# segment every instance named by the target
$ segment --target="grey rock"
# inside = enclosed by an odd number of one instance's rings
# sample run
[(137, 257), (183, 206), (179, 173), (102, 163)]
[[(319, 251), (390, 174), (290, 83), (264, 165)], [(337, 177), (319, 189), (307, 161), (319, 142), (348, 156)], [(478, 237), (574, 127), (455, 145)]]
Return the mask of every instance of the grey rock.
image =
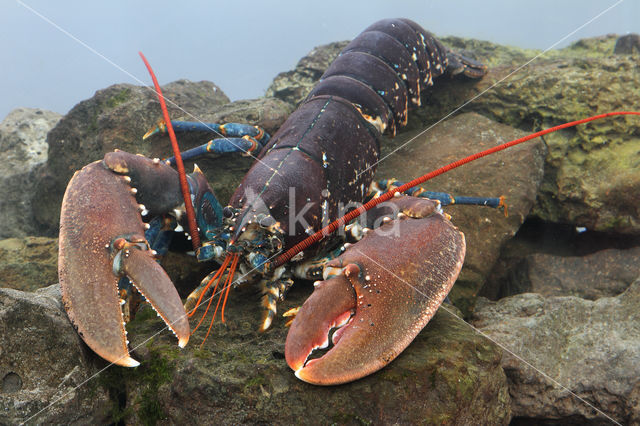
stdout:
[[(68, 113), (48, 135), (49, 158), (38, 177), (37, 188), (33, 195), (34, 200), (38, 200), (39, 208), (34, 212), (36, 220), (49, 236), (54, 236), (57, 232), (61, 202), (66, 185), (74, 172), (90, 162), (101, 159), (105, 153), (118, 148), (126, 151), (159, 157), (169, 156), (169, 146), (152, 143), (141, 143), (142, 135), (161, 119), (162, 115), (155, 93), (148, 88), (124, 84), (119, 84), (97, 91), (93, 98), (81, 102)], [(229, 101), (219, 88), (210, 82), (193, 83), (185, 80), (179, 80), (163, 87), (163, 93), (171, 102), (167, 101), (168, 107), (172, 116), (183, 110), (192, 111), (198, 116), (204, 108), (211, 108)], [(181, 106), (176, 107), (173, 102)]]
[[(573, 297), (546, 297), (530, 293), (509, 297), (493, 302), (479, 298), (472, 323), (481, 331), (513, 353), (504, 354), (502, 364), (508, 377), (514, 417), (600, 424), (609, 424), (609, 420), (593, 408), (589, 403), (622, 424), (638, 424), (640, 417), (640, 320), (637, 313), (640, 302), (640, 280), (636, 280), (625, 292), (615, 297), (604, 297), (594, 301)], [(533, 370), (527, 364), (533, 365), (538, 371)]]
[(15, 238), (0, 240), (0, 286), (25, 291), (34, 291), (40, 288), (48, 286), (57, 282), (57, 262), (58, 240), (44, 237), (26, 237), (21, 239)]
[(635, 33), (631, 33), (619, 37), (616, 41), (614, 49), (614, 54), (625, 54), (630, 55), (634, 54), (636, 55), (640, 54), (640, 35)]
[(304, 99), (331, 63), (348, 43), (348, 41), (330, 43), (314, 48), (311, 52), (301, 59), (293, 70), (281, 73), (276, 76), (266, 92), (266, 96), (272, 96), (283, 100), (291, 104), (296, 105)]
[[(467, 48), (475, 53), (479, 60), (489, 65), (488, 74), (480, 81), (462, 82), (440, 79), (426, 94), (425, 106), (409, 116), (409, 129), (432, 125), (459, 106), (529, 133), (604, 112), (619, 110), (640, 111), (640, 102), (635, 93), (640, 81), (635, 57), (611, 54), (617, 36), (609, 35), (581, 40), (564, 49), (549, 52), (542, 56), (540, 51), (509, 49), (489, 43), (448, 38), (448, 45), (458, 50)], [(562, 131), (543, 136), (549, 150), (545, 164), (545, 176), (532, 214), (545, 221), (565, 223), (600, 231), (638, 234), (640, 230), (640, 214), (637, 201), (640, 196), (640, 180), (636, 154), (638, 150), (637, 119), (627, 118), (605, 118), (587, 125), (581, 125), (570, 131)], [(524, 69), (518, 67), (535, 57)]]
[[(504, 373), (500, 367), (500, 350), (475, 332), (460, 318), (457, 310), (449, 305), (441, 309), (413, 343), (395, 360), (382, 370), (356, 382), (334, 387), (312, 386), (297, 379), (284, 360), (284, 344), (287, 331), (284, 318), (278, 318), (268, 333), (257, 332), (260, 321), (259, 296), (250, 288), (241, 288), (230, 295), (226, 309), (227, 324), (216, 322), (208, 339), (200, 348), (210, 320), (210, 313), (185, 349), (179, 350), (174, 337), (161, 327), (153, 312), (142, 313), (130, 326), (128, 335), (136, 349), (134, 355), (143, 364), (135, 370), (124, 370), (119, 387), (127, 391), (127, 406), (122, 408), (126, 424), (138, 424), (148, 419), (150, 407), (156, 407), (155, 417), (171, 424), (327, 424), (331, 423), (416, 424), (508, 424), (510, 417), (509, 400)], [(283, 310), (300, 305), (311, 289), (296, 285), (279, 307)]]
[[(164, 158), (172, 156), (169, 139), (165, 136), (158, 136), (144, 142), (141, 137), (163, 117), (155, 94), (147, 88), (125, 84), (119, 84), (100, 90), (90, 99), (81, 102), (73, 108), (49, 134), (47, 141), (49, 145), (49, 159), (38, 177), (37, 188), (32, 197), (39, 203), (35, 214), (37, 223), (48, 237), (57, 234), (61, 201), (66, 185), (74, 172), (90, 162), (101, 159), (105, 153), (117, 149), (153, 157)], [(261, 99), (229, 103), (229, 99), (215, 84), (206, 81), (198, 82), (180, 80), (163, 86), (163, 93), (167, 100), (170, 116), (175, 120), (201, 120), (205, 122), (223, 122), (230, 120), (260, 125), (271, 131), (277, 128), (289, 114), (291, 107), (281, 101), (273, 99)], [(225, 158), (198, 160), (198, 164), (208, 177), (222, 202), (226, 201), (254, 159), (247, 157), (231, 156)], [(192, 135), (188, 137), (180, 137), (180, 149), (185, 150), (204, 143), (216, 136), (210, 135), (204, 140)], [(189, 171), (194, 166), (188, 163)]]
[(616, 296), (626, 290), (629, 286), (640, 274), (640, 246), (626, 250), (610, 249), (604, 250), (585, 256), (573, 256), (565, 257), (539, 253), (528, 256), (516, 266), (503, 286), (502, 295), (507, 296), (515, 294), (528, 292), (540, 294), (545, 297), (554, 296), (575, 296), (592, 300), (602, 297), (609, 297)]
[[(600, 231), (638, 234), (640, 230), (640, 212), (637, 201), (640, 197), (640, 170), (637, 166), (638, 138), (634, 135), (637, 131), (637, 120), (629, 118), (607, 118), (585, 125), (581, 125), (570, 131), (550, 133), (543, 138), (549, 149), (545, 164), (545, 174), (533, 214), (546, 221), (565, 223)], [(506, 124), (531, 132), (605, 112), (620, 110), (640, 110), (640, 101), (634, 92), (640, 84), (636, 59), (619, 55), (575, 57), (569, 53), (549, 59), (539, 59), (523, 70), (510, 75), (515, 69), (509, 66), (495, 68), (474, 88), (484, 94), (469, 105), (469, 109)]]
[(92, 357), (70, 324), (62, 306), (59, 285), (53, 285), (32, 293), (0, 288), (0, 424), (15, 424), (24, 422), (42, 424), (74, 424), (103, 423), (111, 406), (108, 396), (95, 382), (84, 383), (98, 371), (91, 361)]
[(37, 229), (32, 212), (32, 208), (38, 209), (38, 204), (31, 201), (35, 187), (36, 170), (47, 160), (47, 151), (46, 136), (49, 130), (54, 127), (62, 115), (53, 112), (39, 109), (27, 108), (19, 108), (12, 111), (0, 124), (0, 155), (2, 159), (0, 165), (0, 215), (3, 219), (3, 225), (0, 229), (0, 238), (17, 237), (36, 233)]
[[(502, 210), (475, 206), (446, 206), (445, 211), (452, 216), (453, 223), (465, 233), (467, 252), (462, 272), (451, 293), (452, 301), (467, 315), (472, 307), (474, 299), (499, 255), (502, 244), (514, 235), (532, 208), (538, 188), (542, 178), (545, 149), (541, 143), (533, 141), (465, 165), (427, 182), (423, 187), (428, 190), (448, 192), (454, 195), (498, 197), (505, 196), (509, 214), (507, 218)], [(395, 178), (407, 181), (471, 154), (522, 136), (523, 132), (492, 121), (477, 114), (469, 113), (460, 115), (445, 121), (426, 132), (422, 130), (402, 134), (395, 139), (383, 141), (383, 155), (378, 167), (377, 178)]]

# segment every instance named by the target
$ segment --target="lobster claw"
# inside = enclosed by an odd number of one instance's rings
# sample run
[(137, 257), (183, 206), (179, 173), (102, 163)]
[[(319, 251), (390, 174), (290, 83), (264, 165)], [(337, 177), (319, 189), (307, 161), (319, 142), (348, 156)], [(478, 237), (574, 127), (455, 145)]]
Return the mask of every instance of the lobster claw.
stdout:
[[(326, 281), (317, 282), (314, 291), (297, 313), (287, 337), (285, 352), (287, 362), (300, 380), (319, 385), (335, 385), (359, 379), (380, 369), (397, 357), (413, 340), (432, 317), (449, 292), (461, 269), (465, 252), (464, 236), (442, 214), (435, 212), (425, 217), (417, 213), (425, 203), (435, 203), (430, 200), (421, 200), (402, 197), (413, 206), (401, 210), (419, 218), (403, 215), (364, 236), (362, 240), (348, 248), (341, 256), (327, 263), (324, 272)], [(329, 347), (329, 339), (333, 345), (322, 357), (312, 359), (314, 350)]]
[[(74, 175), (66, 190), (62, 204), (59, 247), (59, 276), (64, 306), (72, 323), (88, 346), (107, 361), (123, 366), (136, 366), (140, 364), (129, 355), (118, 286), (119, 277), (126, 275), (178, 337), (180, 347), (186, 345), (190, 333), (189, 324), (179, 296), (169, 277), (156, 261), (144, 236), (145, 225), (142, 220), (140, 213), (145, 207), (138, 203), (131, 182), (136, 183), (135, 173), (128, 173), (146, 168), (158, 167), (160, 180), (164, 174), (175, 173), (167, 166), (143, 157), (120, 152), (107, 154), (106, 159), (88, 165)], [(138, 186), (144, 186), (145, 182), (137, 182)]]

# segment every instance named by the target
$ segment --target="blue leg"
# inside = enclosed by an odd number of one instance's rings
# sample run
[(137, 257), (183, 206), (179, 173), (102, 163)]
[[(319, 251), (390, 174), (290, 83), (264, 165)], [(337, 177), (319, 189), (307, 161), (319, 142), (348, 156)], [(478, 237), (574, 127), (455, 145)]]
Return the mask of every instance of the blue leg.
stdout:
[[(196, 122), (175, 121), (171, 121), (175, 133), (199, 132), (204, 133), (210, 133), (218, 137), (241, 138), (245, 136), (249, 136), (255, 139), (264, 146), (269, 140), (271, 136), (259, 127), (246, 124), (236, 123), (228, 123), (224, 124)], [(160, 121), (157, 125), (146, 133), (142, 138), (145, 139), (156, 134), (163, 134), (167, 132), (165, 121)]]
[[(209, 154), (217, 154), (242, 153), (242, 155), (251, 155), (255, 152), (255, 156), (264, 146), (250, 136), (246, 136), (242, 138), (236, 138), (214, 139), (204, 144), (181, 153), (183, 161), (193, 160)], [(166, 160), (170, 166), (175, 166), (175, 157), (171, 157)]]
[[(191, 132), (195, 132), (202, 133), (209, 136), (212, 134), (221, 137), (211, 140), (205, 144), (182, 153), (183, 160), (192, 160), (208, 154), (217, 154), (242, 153), (245, 155), (250, 155), (254, 152), (258, 153), (262, 148), (270, 139), (270, 135), (258, 127), (246, 124), (234, 123), (223, 124), (194, 122), (172, 121), (171, 123), (176, 134)], [(165, 122), (162, 121), (142, 137), (145, 139), (156, 134), (163, 134), (167, 131)], [(167, 160), (170, 165), (174, 165), (176, 160), (172, 157)]]
[[(485, 197), (477, 197), (455, 196), (448, 193), (427, 191), (420, 187), (415, 187), (403, 192), (407, 195), (424, 198), (439, 200), (443, 206), (454, 204), (473, 205), (486, 206), (496, 208), (503, 208), (506, 214), (507, 208), (505, 201), (504, 196), (495, 198)], [(405, 183), (394, 179), (385, 179), (373, 183), (369, 195), (373, 197), (394, 188), (401, 186)]]

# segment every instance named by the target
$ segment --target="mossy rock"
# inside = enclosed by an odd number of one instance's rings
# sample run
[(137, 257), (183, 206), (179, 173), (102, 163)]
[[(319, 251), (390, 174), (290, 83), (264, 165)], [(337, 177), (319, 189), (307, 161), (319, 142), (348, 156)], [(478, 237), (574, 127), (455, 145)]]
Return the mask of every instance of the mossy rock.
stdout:
[[(179, 351), (174, 338), (153, 315), (141, 315), (128, 326), (135, 357), (142, 362), (141, 373), (120, 369), (118, 388), (125, 390), (126, 404), (120, 407), (120, 418), (127, 424), (148, 423), (147, 415), (153, 414), (153, 419), (171, 423), (235, 424), (243, 423), (298, 424), (338, 423), (349, 424), (404, 423), (429, 423), (468, 424), (475, 423), (508, 424), (510, 417), (510, 404), (504, 372), (499, 368), (501, 350), (476, 333), (462, 320), (454, 307), (445, 305), (410, 346), (391, 364), (373, 375), (349, 384), (332, 387), (320, 387), (307, 384), (296, 379), (284, 360), (284, 343), (287, 331), (281, 319), (277, 319), (271, 330), (265, 333), (257, 332), (260, 316), (258, 305), (259, 296), (251, 289), (241, 289), (231, 294), (226, 311), (226, 326), (216, 321), (206, 342), (200, 347), (210, 320), (208, 315), (185, 349)], [(284, 310), (301, 303), (311, 289), (304, 286), (292, 289), (288, 298), (279, 308)]]

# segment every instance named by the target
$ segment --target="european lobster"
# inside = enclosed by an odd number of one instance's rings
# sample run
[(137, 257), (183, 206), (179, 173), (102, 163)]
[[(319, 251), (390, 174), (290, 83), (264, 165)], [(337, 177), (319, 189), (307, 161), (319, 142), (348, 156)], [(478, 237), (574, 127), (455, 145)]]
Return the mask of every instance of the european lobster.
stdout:
[[(122, 305), (129, 305), (131, 292), (117, 286), (128, 284), (127, 276), (177, 336), (182, 348), (191, 334), (186, 312), (193, 312), (213, 284), (224, 281), (225, 301), (237, 269), (242, 277), (234, 282), (259, 281), (263, 287), (265, 312), (262, 329), (268, 329), (275, 314), (277, 300), (283, 298), (294, 277), (316, 280), (314, 292), (295, 315), (285, 346), (286, 361), (301, 380), (322, 385), (345, 383), (365, 376), (387, 365), (413, 340), (442, 303), (461, 270), (465, 252), (464, 236), (453, 226), (439, 206), (453, 200), (445, 193), (441, 202), (406, 195), (393, 198), (369, 211), (364, 226), (354, 223), (347, 225), (344, 237), (357, 242), (349, 246), (334, 238), (296, 255), (289, 263), (282, 264), (305, 238), (342, 214), (346, 206), (359, 206), (378, 189), (372, 178), (379, 155), (379, 138), (384, 132), (392, 135), (407, 122), (408, 107), (418, 107), (424, 89), (442, 74), (481, 78), (486, 69), (482, 64), (449, 51), (417, 24), (405, 19), (386, 19), (371, 25), (347, 46), (304, 101), (271, 139), (255, 127), (231, 124), (214, 128), (230, 139), (208, 144), (185, 156), (243, 151), (261, 152), (226, 207), (221, 206), (199, 169), (188, 176), (188, 192), (184, 198), (179, 186), (179, 173), (168, 165), (181, 157), (165, 162), (117, 151), (79, 170), (70, 181), (63, 200), (60, 229), (59, 272), (64, 304), (70, 319), (86, 343), (104, 359), (122, 366), (139, 365), (129, 354)], [(184, 211), (194, 207), (198, 233), (204, 244), (195, 250), (199, 261), (216, 260), (222, 266), (206, 278), (183, 305), (168, 276), (155, 260), (155, 250), (167, 249), (166, 233), (186, 227)], [(472, 199), (468, 203), (500, 206), (500, 199)], [(321, 358), (309, 359), (313, 351), (332, 346)], [(189, 130), (194, 124), (176, 122), (177, 130)], [(385, 249), (393, 244), (393, 256)], [(150, 132), (165, 131), (164, 125)]]

